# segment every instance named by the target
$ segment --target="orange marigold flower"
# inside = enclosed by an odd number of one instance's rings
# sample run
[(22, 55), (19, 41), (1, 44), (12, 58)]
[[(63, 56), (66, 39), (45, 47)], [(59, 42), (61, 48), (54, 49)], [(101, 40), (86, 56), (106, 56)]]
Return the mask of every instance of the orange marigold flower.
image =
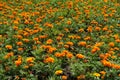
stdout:
[(64, 45), (64, 48), (69, 48), (69, 45)]
[(13, 22), (14, 24), (18, 24), (20, 23), (16, 20), (14, 20)]
[(46, 42), (46, 44), (52, 44), (53, 40), (52, 39), (48, 39)]
[(73, 54), (71, 53), (69, 53), (65, 55), (69, 58), (72, 58), (73, 56)]
[(29, 66), (33, 66), (35, 64), (30, 63)]
[(63, 38), (59, 36), (55, 39), (58, 41), (59, 41)]
[(109, 45), (110, 47), (114, 47), (115, 43), (114, 45), (114, 42), (110, 42)]
[(53, 63), (54, 62), (54, 58), (50, 57), (49, 57), (45, 59), (44, 62), (45, 63)]
[(21, 78), (21, 80), (26, 80), (26, 78)]
[(81, 28), (77, 31), (82, 32), (84, 32), (84, 30), (85, 29)]
[(80, 80), (85, 79), (85, 75), (81, 74), (82, 75), (77, 76), (77, 80)]
[(55, 54), (56, 57), (61, 57), (61, 53), (57, 52)]
[(79, 44), (77, 45), (82, 46), (86, 46), (86, 42), (84, 41), (82, 41), (77, 43)]
[(33, 38), (34, 41), (38, 41), (40, 39), (38, 38)]
[(9, 45), (4, 46), (8, 49), (12, 49), (12, 47), (13, 46)]
[(32, 57), (28, 57), (26, 60), (26, 62), (30, 63), (34, 62), (34, 59), (36, 58)]
[(108, 27), (106, 26), (101, 30), (106, 31), (108, 30)]
[(72, 23), (69, 19), (69, 21), (67, 21), (67, 24), (70, 25)]
[(80, 59), (86, 58), (85, 57), (85, 56), (81, 54), (76, 54), (76, 57)]
[(91, 40), (91, 38), (92, 37), (88, 36), (83, 39), (85, 40)]
[(117, 69), (120, 69), (120, 65), (116, 64), (115, 65), (114, 63), (113, 68)]
[(101, 29), (101, 28), (97, 26), (98, 27), (95, 27), (96, 32), (97, 31), (100, 31)]
[(101, 61), (104, 66), (108, 67), (112, 67), (112, 63), (110, 63), (110, 62), (106, 60), (103, 60)]
[(105, 75), (107, 73), (104, 71), (100, 71), (100, 74)]
[(119, 43), (120, 43), (120, 39), (116, 39), (115, 41)]
[(48, 27), (50, 28), (53, 28), (53, 24), (47, 22), (43, 25)]
[(16, 26), (13, 27), (14, 30), (18, 30), (18, 27)]
[(17, 39), (21, 39), (24, 38), (20, 35), (17, 35), (16, 37)]
[(47, 35), (40, 35), (39, 37), (40, 39), (44, 39), (47, 38)]
[(92, 26), (89, 26), (87, 29), (88, 32), (92, 32)]
[(22, 40), (27, 43), (31, 40), (28, 39), (24, 39)]
[(87, 9), (83, 11), (87, 14), (91, 13), (90, 12), (90, 10), (87, 10)]
[(108, 2), (108, 0), (104, 0), (104, 2)]
[(73, 46), (73, 42), (67, 42), (66, 44), (70, 46)]
[(67, 76), (63, 75), (62, 78), (62, 80), (67, 80)]
[(59, 75), (63, 73), (63, 71), (62, 70), (58, 70), (54, 73), (57, 75)]
[(28, 69), (30, 67), (28, 66), (24, 66), (25, 69)]
[(18, 61), (15, 61), (16, 66), (20, 66), (22, 63), (22, 61), (20, 60), (16, 60)]
[(5, 59), (7, 59), (13, 56), (14, 54), (15, 53), (11, 52), (4, 56)]
[(22, 46), (24, 44), (22, 42), (18, 42), (16, 43), (18, 46)]
[(23, 51), (23, 48), (18, 48), (18, 51)]

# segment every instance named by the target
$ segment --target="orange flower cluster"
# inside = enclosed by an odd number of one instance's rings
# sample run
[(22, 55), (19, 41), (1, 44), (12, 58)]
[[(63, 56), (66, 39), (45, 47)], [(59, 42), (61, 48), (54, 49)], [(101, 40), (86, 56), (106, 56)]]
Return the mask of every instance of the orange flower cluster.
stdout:
[(45, 59), (44, 58), (44, 63), (54, 63), (54, 58), (50, 57), (49, 57)]
[(18, 56), (18, 60), (15, 61), (15, 63), (17, 67), (21, 65), (22, 63), (22, 57), (20, 56)]
[(71, 59), (73, 56), (74, 55), (70, 52), (66, 50), (63, 50), (61, 53), (57, 52), (56, 51), (55, 56), (59, 58), (63, 57), (67, 56), (66, 57)]
[(10, 58), (10, 57), (14, 56), (14, 53), (12, 52), (7, 53), (4, 57), (6, 59)]
[[(0, 32), (0, 49), (1, 55), (0, 64), (5, 65), (5, 68), (1, 67), (1, 71), (0, 75), (4, 78), (5, 77), (1, 75), (5, 75), (9, 73), (9, 72), (14, 73), (12, 71), (16, 70), (15, 73), (20, 73), (20, 76), (13, 74), (8, 74), (13, 78), (23, 80), (27, 79), (31, 75), (32, 75), (42, 78), (41, 80), (49, 80), (46, 78), (55, 78), (55, 80), (59, 79), (66, 80), (71, 77), (75, 79), (72, 80), (85, 80), (89, 78), (93, 80), (98, 79), (104, 79), (104, 77), (112, 78), (111, 74), (106, 74), (113, 70), (114, 73), (118, 73), (118, 76), (120, 76), (119, 71), (120, 67), (119, 63), (120, 53), (119, 55), (120, 45), (120, 38), (119, 29), (120, 25), (119, 10), (120, 4), (115, 2), (115, 0), (67, 0), (62, 1), (58, 0), (51, 1), (53, 0), (29, 0), (31, 1), (23, 0), (0, 0), (0, 26), (2, 26)], [(48, 67), (47, 71), (42, 65), (39, 65), (39, 63), (43, 64), (43, 65)], [(96, 68), (95, 64), (105, 67)], [(41, 76), (35, 73), (41, 70)], [(91, 67), (80, 66), (86, 64)], [(56, 72), (48, 71), (52, 69)], [(45, 75), (53, 75), (52, 77)], [(93, 71), (90, 71), (92, 67)], [(59, 68), (60, 70), (55, 70)], [(37, 69), (43, 69), (42, 70)], [(92, 76), (91, 73), (92, 72)]]
[(76, 57), (80, 59), (86, 58), (85, 57), (85, 56), (81, 54), (76, 54)]
[(102, 59), (101, 62), (104, 66), (113, 68), (118, 69), (120, 69), (120, 65), (113, 63), (109, 61), (108, 60), (109, 57), (113, 58), (113, 59), (117, 57), (113, 56), (111, 56), (115, 53), (111, 51), (111, 52), (104, 54), (100, 54), (100, 58)]
[(52, 53), (57, 50), (56, 48), (49, 45), (42, 45), (41, 47), (47, 51), (48, 53)]

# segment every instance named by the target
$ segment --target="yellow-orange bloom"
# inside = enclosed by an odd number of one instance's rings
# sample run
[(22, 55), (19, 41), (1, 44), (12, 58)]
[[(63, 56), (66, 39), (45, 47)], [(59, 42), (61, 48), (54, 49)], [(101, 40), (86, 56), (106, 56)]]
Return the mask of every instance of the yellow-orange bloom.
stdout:
[(101, 74), (104, 75), (107, 73), (104, 71), (100, 71)]
[(57, 75), (59, 75), (63, 73), (63, 71), (62, 70), (58, 70), (54, 73)]
[(13, 46), (9, 45), (4, 46), (8, 49), (12, 49), (12, 47)]
[(52, 39), (48, 39), (46, 42), (46, 44), (52, 44), (53, 40)]
[(108, 0), (104, 0), (104, 2), (108, 2)]
[(67, 24), (70, 25), (72, 23), (69, 19), (69, 21), (67, 21)]
[(53, 63), (54, 62), (54, 58), (50, 57), (49, 57), (45, 59), (44, 62), (45, 63)]
[(85, 79), (85, 75), (81, 74), (82, 75), (77, 76), (77, 80), (82, 80), (83, 79), (84, 80)]
[(81, 54), (77, 54), (76, 57), (80, 59), (85, 58), (85, 56)]
[(114, 47), (114, 42), (110, 42), (109, 45), (110, 47)]
[(65, 55), (69, 58), (72, 58), (73, 56), (73, 54), (71, 53), (69, 53)]
[(92, 32), (92, 26), (89, 26), (87, 29), (88, 32)]
[(70, 46), (73, 46), (73, 42), (67, 42), (66, 44)]
[(86, 46), (86, 42), (84, 41), (82, 41), (77, 44), (80, 46)]
[(22, 42), (18, 42), (16, 43), (18, 46), (22, 46), (24, 44)]
[(63, 75), (62, 78), (62, 80), (67, 80), (67, 76)]
[(34, 62), (34, 59), (36, 58), (32, 57), (28, 57), (26, 60), (26, 62), (30, 63)]
[(16, 60), (18, 61), (15, 61), (16, 66), (18, 66), (22, 64), (22, 61), (20, 60)]
[(27, 39), (23, 39), (23, 41), (27, 43), (28, 42), (31, 40)]
[(11, 52), (7, 54), (7, 56), (6, 54), (4, 58), (7, 59), (13, 56), (14, 54), (15, 53)]
[(98, 73), (93, 73), (94, 76), (99, 77), (100, 77), (100, 74)]

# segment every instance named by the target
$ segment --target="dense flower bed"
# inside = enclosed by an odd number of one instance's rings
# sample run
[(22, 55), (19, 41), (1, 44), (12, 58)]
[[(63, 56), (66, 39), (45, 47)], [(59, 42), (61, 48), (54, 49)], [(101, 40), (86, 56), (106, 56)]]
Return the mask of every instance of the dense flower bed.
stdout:
[(0, 79), (5, 80), (120, 80), (120, 4), (113, 0), (0, 0)]

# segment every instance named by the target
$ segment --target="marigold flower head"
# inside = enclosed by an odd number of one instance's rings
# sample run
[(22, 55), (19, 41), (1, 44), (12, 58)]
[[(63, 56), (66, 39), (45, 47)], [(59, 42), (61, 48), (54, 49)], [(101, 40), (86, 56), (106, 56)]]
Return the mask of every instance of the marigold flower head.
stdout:
[(92, 26), (89, 26), (87, 29), (88, 32), (92, 32)]
[(46, 42), (46, 44), (52, 44), (53, 40), (52, 39), (48, 39)]
[(43, 61), (46, 63), (53, 63), (54, 62), (54, 58), (50, 57), (47, 58)]
[(55, 54), (56, 57), (61, 57), (61, 53), (57, 52)]
[(18, 48), (18, 51), (23, 51), (23, 48)]
[(63, 73), (63, 71), (62, 70), (58, 70), (54, 73), (57, 75), (59, 75)]
[(67, 42), (66, 44), (70, 46), (73, 46), (73, 42)]
[(100, 71), (100, 74), (105, 75), (107, 73), (104, 71)]
[(34, 59), (36, 58), (32, 57), (28, 57), (26, 60), (26, 62), (30, 63), (34, 62)]
[(81, 28), (77, 31), (82, 32), (84, 32), (84, 30), (85, 29)]
[(80, 59), (86, 58), (85, 57), (85, 56), (81, 54), (76, 54), (76, 57)]
[(63, 75), (62, 78), (62, 80), (67, 80), (67, 76)]
[(9, 45), (4, 46), (8, 49), (12, 49), (12, 47), (13, 46)]
[(18, 46), (22, 46), (24, 44), (22, 42), (18, 42), (16, 43)]
[(82, 41), (77, 44), (80, 46), (86, 46), (86, 42), (84, 41)]
[(115, 43), (114, 45), (114, 42), (110, 42), (109, 45), (110, 47), (114, 47)]
[(67, 21), (67, 24), (70, 25), (72, 23), (69, 19), (69, 21)]
[(94, 76), (99, 77), (100, 77), (100, 74), (98, 73), (93, 73)]
[(85, 79), (85, 75), (81, 74), (82, 75), (77, 76), (77, 80), (80, 80)]
[(14, 54), (15, 53), (11, 52), (7, 54), (7, 56), (6, 54), (4, 58), (7, 59), (13, 56)]
[(15, 61), (16, 66), (18, 66), (22, 64), (22, 61), (20, 60), (16, 60), (18, 61)]
[(26, 65), (26, 66), (23, 67), (26, 69), (28, 69), (30, 67)]
[(73, 54), (71, 53), (69, 53), (65, 55), (69, 58), (72, 58), (73, 56)]

